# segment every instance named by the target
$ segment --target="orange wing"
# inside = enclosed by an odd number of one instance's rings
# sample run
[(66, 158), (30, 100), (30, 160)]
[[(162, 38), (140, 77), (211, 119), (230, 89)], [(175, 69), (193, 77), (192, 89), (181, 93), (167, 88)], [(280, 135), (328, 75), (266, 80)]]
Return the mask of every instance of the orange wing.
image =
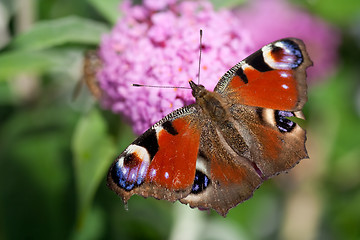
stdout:
[(195, 118), (196, 107), (192, 105), (179, 109), (165, 117), (142, 135), (126, 148), (124, 152), (115, 160), (110, 169), (108, 175), (108, 186), (114, 191), (126, 202), (132, 195), (137, 194), (146, 197), (151, 197), (173, 201), (177, 200), (189, 194), (194, 181), (196, 168), (196, 162), (199, 146), (201, 129), (198, 125), (197, 118)]
[(305, 46), (301, 40), (288, 38), (280, 40), (267, 45), (233, 67), (225, 74), (219, 82), (214, 91), (221, 93), (229, 102), (245, 105), (281, 110), (294, 111), (301, 110), (307, 99), (306, 68), (313, 65), (306, 51)]

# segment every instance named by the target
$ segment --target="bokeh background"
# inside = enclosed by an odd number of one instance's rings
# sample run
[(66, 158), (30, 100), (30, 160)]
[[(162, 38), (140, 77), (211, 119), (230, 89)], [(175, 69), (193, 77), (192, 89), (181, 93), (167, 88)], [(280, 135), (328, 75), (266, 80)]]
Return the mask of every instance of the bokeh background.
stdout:
[[(225, 219), (214, 212), (200, 211), (181, 204), (133, 196), (126, 207), (117, 196), (106, 187), (106, 172), (112, 161), (135, 137), (130, 126), (122, 121), (119, 115), (103, 109), (85, 87), (78, 91), (82, 77), (84, 52), (98, 47), (103, 34), (109, 33), (116, 22), (123, 14), (119, 9), (120, 0), (0, 0), (0, 239), (339, 239), (360, 239), (360, 31), (360, 0), (341, 1), (333, 0), (291, 1), (290, 4), (300, 8), (310, 16), (320, 19), (334, 30), (323, 42), (324, 49), (318, 49), (318, 54), (331, 52), (331, 65), (323, 67), (323, 72), (309, 82), (309, 101), (304, 108), (308, 136), (307, 147), (311, 159), (304, 160), (287, 174), (282, 174), (266, 182), (255, 192), (254, 197), (231, 210)], [(249, 2), (232, 0), (220, 1), (212, 0), (215, 9), (240, 7), (240, 13), (256, 22), (259, 17), (245, 9)], [(328, 46), (336, 38), (336, 44)], [(284, 23), (288, 28), (290, 23)]]

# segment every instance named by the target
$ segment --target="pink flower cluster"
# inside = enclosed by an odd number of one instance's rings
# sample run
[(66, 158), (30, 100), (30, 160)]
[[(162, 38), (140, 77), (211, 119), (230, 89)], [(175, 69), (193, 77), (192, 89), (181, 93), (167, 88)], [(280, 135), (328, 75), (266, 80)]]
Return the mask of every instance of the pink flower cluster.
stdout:
[(103, 37), (99, 52), (103, 62), (103, 68), (98, 75), (100, 86), (104, 91), (105, 95), (102, 101), (103, 105), (126, 118), (132, 125), (135, 133), (140, 134), (167, 114), (174, 110), (192, 102), (191, 90), (183, 89), (141, 88), (131, 86), (135, 83), (139, 84), (181, 86), (189, 87), (188, 80), (196, 80), (198, 71), (199, 51), (199, 30), (203, 30), (201, 82), (208, 90), (213, 90), (217, 82), (226, 71), (249, 54), (254, 48), (248, 32), (232, 12), (225, 10), (216, 12), (208, 1), (186, 1), (178, 3), (174, 0), (144, 0), (142, 5), (132, 5), (128, 0), (121, 6), (125, 16), (116, 25), (111, 33)]
[(114, 112), (122, 115), (133, 127), (135, 133), (140, 134), (167, 114), (174, 110), (192, 102), (191, 90), (183, 89), (145, 88), (133, 87), (132, 84), (140, 84), (170, 86), (188, 86), (189, 79), (196, 80), (198, 71), (199, 49), (199, 30), (203, 29), (202, 62), (200, 83), (208, 89), (212, 90), (222, 75), (232, 66), (263, 45), (275, 40), (285, 37), (296, 37), (304, 39), (309, 48), (309, 53), (315, 64), (313, 76), (321, 77), (334, 66), (338, 41), (337, 35), (324, 23), (304, 12), (294, 8), (282, 0), (261, 0), (253, 1), (251, 5), (236, 11), (225, 10), (215, 11), (209, 1), (143, 0), (142, 5), (133, 5), (129, 0), (125, 0), (122, 6), (123, 17), (118, 21), (111, 33), (103, 37), (99, 52), (104, 66), (98, 74), (99, 83), (104, 93), (102, 105)]

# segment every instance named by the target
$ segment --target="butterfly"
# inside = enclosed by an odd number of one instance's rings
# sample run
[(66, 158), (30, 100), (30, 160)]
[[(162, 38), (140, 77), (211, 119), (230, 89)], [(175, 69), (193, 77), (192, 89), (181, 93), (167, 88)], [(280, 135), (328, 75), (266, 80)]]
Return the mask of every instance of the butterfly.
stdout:
[(173, 202), (177, 200), (193, 208), (206, 209), (213, 209), (221, 215), (225, 217), (229, 210), (252, 196), (254, 191), (267, 179), (292, 168), (302, 159), (309, 158), (305, 147), (306, 131), (288, 117), (304, 118), (301, 111), (307, 100), (306, 70), (312, 63), (301, 40), (293, 38), (286, 38), (268, 44), (228, 70), (219, 81), (213, 92), (206, 90), (203, 86), (189, 81), (196, 103), (178, 109), (163, 118), (132, 143), (118, 156), (109, 169), (107, 180), (109, 188), (118, 194), (125, 203), (135, 194)]
[(90, 91), (90, 93), (97, 99), (101, 99), (102, 95), (103, 94), (98, 82), (97, 81), (96, 75), (99, 70), (102, 66), (102, 63), (100, 58), (96, 52), (97, 51), (90, 50), (85, 52), (84, 56), (83, 65), (83, 75), (79, 82), (76, 85), (75, 90), (74, 88), (72, 99), (75, 100), (79, 95), (82, 87), (85, 82), (87, 86)]

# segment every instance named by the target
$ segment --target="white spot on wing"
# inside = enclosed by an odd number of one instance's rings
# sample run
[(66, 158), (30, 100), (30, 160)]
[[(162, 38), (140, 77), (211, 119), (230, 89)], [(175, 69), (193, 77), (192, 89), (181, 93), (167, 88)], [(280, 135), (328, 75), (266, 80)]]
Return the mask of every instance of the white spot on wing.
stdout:
[(284, 49), (285, 53), (291, 53), (291, 52), (282, 41), (279, 41), (274, 44), (276, 47), (280, 47), (280, 48)]
[[(150, 163), (150, 156), (146, 148), (136, 145), (132, 144), (127, 147), (127, 148), (119, 159), (117, 163), (116, 163), (118, 167), (123, 173), (125, 175), (127, 174), (129, 170), (127, 170), (129, 169), (124, 167), (124, 163), (125, 157), (133, 153), (134, 153), (141, 159), (144, 164), (145, 167), (149, 165)], [(141, 170), (144, 171), (146, 170)]]
[(244, 61), (242, 61), (243, 63), (241, 66), (241, 67), (244, 71), (246, 68), (253, 68), (251, 66)]
[(126, 168), (122, 168), (122, 166), (119, 166), (119, 162), (120, 162), (119, 160), (118, 165), (120, 168), (124, 176), (125, 175), (126, 175), (128, 171), (128, 169)]
[[(121, 168), (123, 167), (124, 157), (123, 155), (122, 157), (120, 157), (116, 164), (117, 164), (118, 167)], [(123, 173), (126, 174), (126, 172)]]
[(284, 84), (281, 86), (285, 89), (288, 89), (290, 87), (288, 86), (285, 84)]
[(290, 75), (286, 72), (282, 72), (281, 71), (280, 76), (284, 78), (288, 78), (289, 76)]
[(140, 168), (139, 175), (141, 175), (141, 176), (145, 175), (148, 168), (148, 165), (146, 164), (142, 164)]
[(146, 148), (134, 144), (130, 144), (126, 150), (125, 149), (126, 154), (130, 154), (134, 153), (143, 161), (150, 163), (150, 156)]
[(157, 138), (159, 138), (159, 134), (163, 128), (161, 125), (158, 125), (154, 127), (156, 134)]
[(150, 173), (151, 174), (149, 174), (151, 179), (155, 177), (156, 175), (156, 169), (152, 169)]

